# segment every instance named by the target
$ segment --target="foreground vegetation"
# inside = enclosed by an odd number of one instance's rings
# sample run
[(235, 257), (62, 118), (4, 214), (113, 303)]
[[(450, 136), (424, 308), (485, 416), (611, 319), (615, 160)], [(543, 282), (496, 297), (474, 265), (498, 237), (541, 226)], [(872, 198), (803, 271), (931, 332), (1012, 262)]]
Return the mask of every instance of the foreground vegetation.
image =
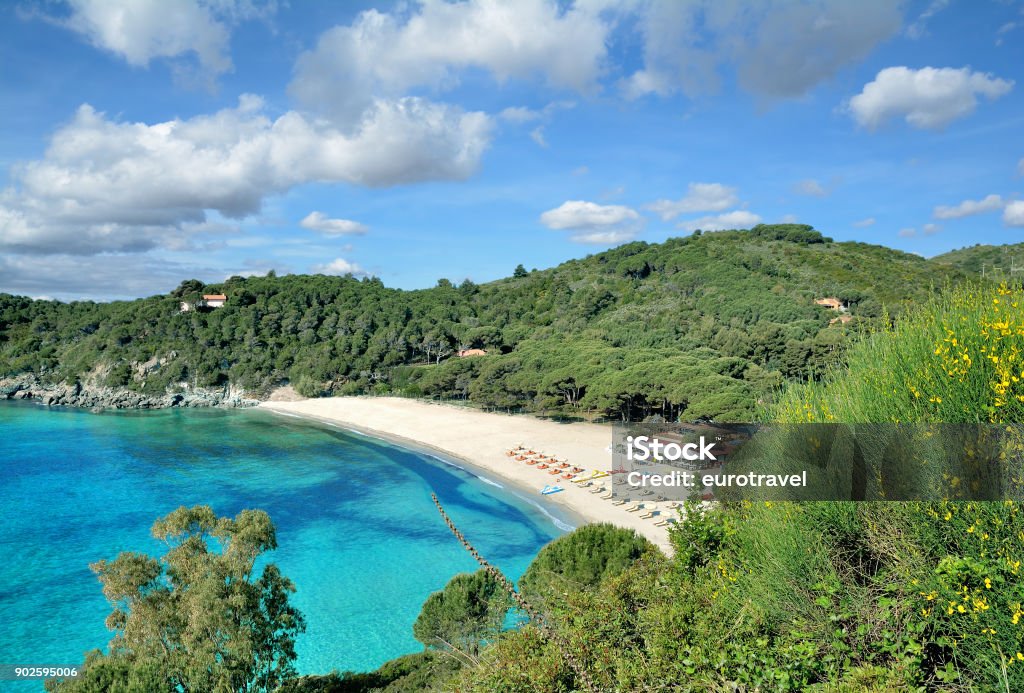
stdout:
[(105, 623), (115, 633), (105, 652), (97, 650), (88, 653), (80, 678), (47, 682), (47, 690), (63, 693), (153, 693), (271, 691), (294, 676), (295, 638), (305, 630), (304, 618), (288, 601), (295, 588), (273, 563), (266, 564), (257, 578), (253, 566), (264, 552), (276, 548), (276, 531), (266, 512), (245, 509), (234, 518), (218, 518), (208, 506), (179, 509), (154, 523), (151, 534), (168, 546), (166, 554), (159, 558), (125, 551), (113, 560), (101, 560), (89, 567), (97, 574), (113, 610)]
[[(674, 557), (639, 550), (610, 570), (590, 571), (597, 579), (567, 578), (582, 555), (599, 555), (609, 537), (585, 536), (585, 528), (547, 547), (523, 578), (522, 591), (540, 604), (563, 638), (558, 645), (531, 624), (503, 634), (468, 660), (436, 648), (402, 662), (420, 678), (397, 676), (369, 681), (353, 674), (306, 681), (315, 690), (585, 691), (585, 686), (565, 659), (564, 647), (581, 660), (599, 690), (791, 691), (1024, 690), (1024, 512), (1016, 499), (991, 502), (915, 502), (725, 503), (706, 510), (692, 504), (671, 534)], [(971, 422), (1020, 423), (1019, 409), (995, 403), (1024, 395), (1024, 329), (1017, 311), (1024, 294), (1018, 287), (957, 289), (890, 328), (866, 337), (849, 352), (849, 368), (836, 368), (822, 382), (794, 387), (764, 414), (779, 420), (875, 422), (938, 420), (934, 406), (949, 403), (948, 416)], [(948, 326), (956, 335), (960, 364), (970, 357), (966, 373), (950, 366)]]
[[(435, 288), (417, 291), (388, 290), (378, 279), (314, 276), (232, 278), (220, 285), (185, 282), (169, 295), (109, 304), (52, 302), (0, 295), (0, 377), (27, 374), (48, 382), (93, 383), (157, 394), (189, 388), (234, 386), (258, 395), (287, 382), (305, 395), (373, 393), (467, 400), (481, 407), (595, 415), (632, 420), (656, 414), (669, 419), (750, 420), (761, 401), (785, 381), (820, 377), (841, 355), (851, 329), (873, 325), (924, 301), (943, 285), (966, 277), (958, 268), (885, 248), (858, 243), (835, 243), (809, 227), (791, 224), (673, 238), (661, 244), (633, 243), (542, 271), (519, 269), (509, 278), (481, 285), (440, 280)], [(220, 291), (229, 296), (225, 307), (208, 312), (179, 312), (179, 303)], [(838, 313), (813, 303), (824, 296), (846, 300), (855, 322), (830, 324)], [(488, 355), (461, 359), (453, 354), (460, 348), (481, 348)]]

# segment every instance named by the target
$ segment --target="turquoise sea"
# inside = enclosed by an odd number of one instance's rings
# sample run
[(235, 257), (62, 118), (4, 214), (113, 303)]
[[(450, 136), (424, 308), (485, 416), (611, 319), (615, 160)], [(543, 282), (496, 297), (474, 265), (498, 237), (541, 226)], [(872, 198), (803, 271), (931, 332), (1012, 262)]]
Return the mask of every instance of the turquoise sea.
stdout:
[(533, 499), (476, 476), (444, 460), (322, 424), (256, 411), (195, 410), (101, 413), (20, 403), (0, 404), (0, 663), (42, 665), (79, 664), (86, 650), (105, 646), (110, 637), (103, 620), (110, 611), (88, 563), (129, 550), (162, 553), (148, 531), (154, 520), (182, 505), (209, 504), (220, 515), (233, 515), (245, 508), (266, 509), (277, 527), (279, 548), (269, 556), (298, 587), (293, 600), (307, 616), (307, 630), (298, 643), (300, 673), (372, 669), (392, 657), (422, 649), (410, 631), (423, 601), (456, 573), (475, 570), (476, 565), (449, 533), (429, 498), (433, 490), (470, 541), (511, 577), (517, 578), (543, 545), (569, 528), (564, 519), (553, 517)]

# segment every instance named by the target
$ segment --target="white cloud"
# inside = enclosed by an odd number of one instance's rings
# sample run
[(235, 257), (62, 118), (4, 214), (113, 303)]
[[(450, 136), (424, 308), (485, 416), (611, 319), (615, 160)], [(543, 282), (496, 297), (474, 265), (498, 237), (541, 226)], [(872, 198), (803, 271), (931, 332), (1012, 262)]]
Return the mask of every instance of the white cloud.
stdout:
[(361, 223), (351, 220), (336, 218), (330, 218), (318, 211), (313, 211), (300, 221), (300, 225), (304, 228), (322, 233), (329, 236), (348, 235), (359, 235), (364, 234), (368, 231), (368, 227)]
[(955, 219), (998, 210), (1003, 207), (1004, 202), (1000, 195), (991, 194), (980, 200), (965, 200), (954, 206), (936, 206), (933, 212), (933, 217), (937, 219)]
[(342, 258), (337, 258), (328, 263), (313, 265), (310, 270), (315, 274), (320, 274), (342, 276), (347, 274), (351, 274), (355, 276), (367, 276), (368, 274), (360, 265)]
[(70, 123), (56, 132), (43, 159), (24, 163), (14, 169), (12, 186), (0, 193), (0, 248), (23, 252), (89, 253), (142, 250), (164, 245), (206, 218), (208, 209), (235, 219), (259, 212), (263, 198), (307, 182), (338, 182), (375, 187), (430, 180), (462, 180), (473, 173), (489, 141), (491, 121), (486, 115), (414, 98), (376, 102), (353, 134), (341, 133), (329, 123), (291, 110), (273, 121), (264, 115), (262, 100), (248, 95), (241, 98), (238, 107), (203, 116), (154, 124), (115, 122), (85, 104)]
[(539, 146), (543, 148), (547, 148), (548, 144), (545, 138), (543, 126), (539, 126), (530, 132), (530, 138)]
[(912, 227), (903, 228), (898, 231), (898, 235), (902, 238), (907, 238), (916, 237), (917, 233), (916, 229)]
[(1017, 167), (1017, 171), (1018, 175), (1023, 176), (1024, 176), (1024, 158), (1021, 158), (1018, 163)]
[(818, 197), (823, 197), (828, 195), (828, 191), (816, 180), (812, 179), (805, 179), (795, 184), (794, 191), (802, 195)]
[(1020, 227), (1024, 227), (1024, 201), (1013, 201), (1006, 205), (1002, 217), (1003, 223), (1009, 226)]
[(922, 226), (922, 230), (925, 235), (933, 235), (941, 231), (942, 227), (941, 225), (933, 223), (927, 223)]
[(1015, 22), (1007, 22), (1000, 27), (996, 35), (997, 37), (995, 43), (996, 46), (1002, 46), (1004, 43), (1004, 39), (1005, 35), (1021, 26), (1021, 23)]
[(991, 100), (1001, 97), (1012, 89), (1014, 82), (964, 68), (959, 69), (926, 67), (918, 70), (900, 66), (882, 69), (873, 81), (865, 85), (861, 92), (849, 100), (848, 111), (861, 126), (874, 130), (890, 119), (902, 117), (909, 125), (918, 128), (938, 129), (973, 112), (977, 105), (979, 95)]
[(679, 91), (692, 96), (718, 88), (722, 66), (734, 66), (740, 86), (758, 95), (771, 98), (799, 97), (846, 66), (865, 57), (877, 44), (898, 32), (902, 21), (899, 5), (888, 0), (764, 0), (754, 3), (737, 0), (653, 0), (640, 4), (640, 25), (644, 40), (644, 66), (623, 82), (627, 96), (635, 97), (650, 93), (666, 95)]
[(908, 26), (905, 33), (909, 38), (916, 39), (922, 38), (928, 34), (927, 25), (930, 19), (943, 10), (949, 5), (950, 0), (932, 0), (928, 7), (921, 13), (915, 21)]
[(876, 219), (873, 217), (869, 217), (864, 219), (853, 222), (853, 226), (860, 228), (866, 228), (872, 226), (876, 223)]
[[(332, 115), (338, 122), (355, 122), (375, 96), (396, 97), (416, 88), (446, 90), (458, 85), (460, 71), (475, 68), (489, 72), (499, 83), (514, 78), (544, 77), (549, 84), (585, 92), (594, 91), (606, 53), (606, 39), (611, 27), (586, 8), (564, 7), (551, 0), (519, 0), (514, 3), (478, 0), (455, 3), (425, 0), (406, 12), (383, 13), (373, 9), (360, 13), (350, 26), (338, 25), (321, 34), (315, 49), (299, 57), (289, 91), (304, 103)], [(506, 117), (528, 116), (527, 112), (506, 112)]]
[(785, 214), (780, 218), (780, 223), (798, 223), (799, 219), (797, 215), (793, 214)]
[(61, 254), (43, 257), (0, 253), (0, 291), (30, 296), (47, 295), (62, 300), (92, 299), (96, 300), (131, 299), (170, 291), (186, 278), (195, 277), (208, 281), (217, 281), (224, 275), (224, 268), (214, 268), (143, 255), (108, 254), (90, 257)]
[(702, 230), (709, 231), (749, 228), (754, 226), (761, 222), (762, 218), (758, 215), (745, 210), (736, 210), (719, 215), (705, 216), (697, 219), (681, 222), (677, 227), (690, 231)]
[(232, 64), (229, 55), (230, 26), (238, 21), (272, 14), (276, 9), (276, 2), (261, 3), (250, 0), (132, 0), (128, 2), (112, 2), (108, 0), (69, 0), (71, 14), (61, 23), (83, 36), (94, 46), (114, 53), (133, 66), (146, 67), (153, 59), (170, 58), (192, 55), (202, 70), (214, 75), (231, 70)]
[[(588, 166), (582, 165), (572, 170), (571, 175), (576, 176), (582, 176), (588, 174), (590, 170)], [(1021, 167), (1024, 172), (1024, 159), (1022, 159)]]
[(542, 111), (519, 106), (520, 107), (508, 107), (502, 110), (499, 114), (499, 118), (505, 121), (517, 124), (522, 124), (534, 121), (540, 119), (543, 115)]
[(719, 183), (689, 183), (686, 195), (678, 200), (660, 199), (646, 206), (646, 208), (660, 215), (663, 220), (667, 221), (685, 213), (722, 211), (736, 205), (739, 200), (736, 193), (736, 189)]
[(619, 205), (601, 205), (587, 201), (574, 200), (565, 202), (558, 207), (541, 214), (540, 221), (549, 228), (555, 230), (568, 230), (577, 232), (570, 239), (581, 243), (610, 244), (632, 239), (643, 226), (643, 220), (638, 212), (630, 207)]

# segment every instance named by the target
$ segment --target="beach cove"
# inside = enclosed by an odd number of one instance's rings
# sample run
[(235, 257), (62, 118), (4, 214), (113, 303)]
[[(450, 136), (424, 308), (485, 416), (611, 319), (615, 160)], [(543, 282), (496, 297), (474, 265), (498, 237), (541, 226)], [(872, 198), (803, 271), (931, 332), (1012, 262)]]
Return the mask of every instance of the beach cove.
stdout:
[[(85, 651), (106, 645), (112, 635), (103, 624), (111, 609), (89, 564), (131, 550), (160, 556), (167, 547), (149, 535), (153, 521), (183, 505), (209, 504), (219, 516), (231, 516), (248, 507), (266, 510), (277, 528), (278, 548), (267, 555), (296, 586), (294, 603), (306, 615), (308, 628), (297, 641), (299, 673), (326, 673), (332, 669), (370, 671), (393, 657), (422, 649), (411, 629), (425, 599), (457, 573), (475, 571), (476, 563), (449, 533), (429, 496), (436, 493), (455, 522), (468, 530), (481, 551), (512, 579), (517, 579), (544, 545), (571, 529), (577, 518), (553, 508), (541, 509), (542, 497), (499, 487), (448, 459), (308, 420), (252, 409), (171, 409), (95, 413), (73, 407), (47, 407), (25, 402), (0, 402), (0, 429), (6, 434), (0, 464), (6, 482), (0, 491), (0, 615), (6, 626), (0, 634), (0, 662), (80, 665)], [(38, 682), (4, 684), (14, 690), (41, 690)]]
[[(307, 417), (379, 437), (402, 445), (429, 450), (451, 457), (484, 475), (504, 480), (537, 499), (538, 503), (560, 509), (587, 522), (608, 522), (621, 527), (633, 529), (667, 553), (671, 551), (667, 528), (642, 517), (640, 512), (629, 512), (629, 504), (617, 505), (571, 482), (560, 482), (563, 492), (542, 496), (539, 489), (552, 482), (550, 476), (535, 468), (516, 461), (506, 453), (519, 445), (550, 454), (591, 471), (611, 469), (611, 426), (588, 423), (561, 423), (529, 416), (483, 412), (463, 407), (403, 398), (362, 396), (262, 402), (258, 408), (287, 415)], [(462, 531), (472, 540), (472, 527), (461, 527)]]

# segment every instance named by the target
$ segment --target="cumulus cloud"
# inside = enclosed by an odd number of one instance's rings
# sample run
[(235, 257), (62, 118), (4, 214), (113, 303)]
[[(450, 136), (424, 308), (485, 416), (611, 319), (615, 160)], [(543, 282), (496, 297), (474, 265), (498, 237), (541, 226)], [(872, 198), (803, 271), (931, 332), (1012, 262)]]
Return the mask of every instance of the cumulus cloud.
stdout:
[(321, 212), (313, 211), (300, 221), (300, 225), (304, 228), (322, 233), (329, 236), (350, 235), (359, 235), (364, 234), (368, 231), (368, 227), (361, 223), (351, 220), (336, 218), (329, 218)]
[(619, 205), (602, 205), (587, 201), (576, 200), (565, 202), (558, 207), (541, 214), (540, 221), (550, 229), (575, 231), (570, 240), (583, 243), (602, 244), (610, 244), (632, 239), (643, 226), (643, 220), (638, 212), (630, 207)]
[(259, 212), (263, 198), (309, 182), (340, 182), (375, 187), (430, 180), (460, 180), (472, 175), (489, 141), (491, 122), (489, 116), (410, 97), (392, 101), (376, 101), (353, 134), (342, 133), (329, 123), (291, 110), (273, 121), (264, 114), (260, 98), (243, 95), (237, 107), (194, 118), (153, 124), (116, 122), (85, 104), (54, 136), (43, 159), (23, 163), (14, 170), (12, 186), (0, 194), (0, 248), (23, 252), (60, 252), (85, 254), (112, 251), (137, 251), (159, 246), (206, 218), (207, 209), (238, 219)]
[[(452, 3), (435, 0), (424, 0), (406, 12), (383, 13), (374, 9), (361, 12), (351, 25), (336, 26), (321, 34), (316, 47), (300, 56), (289, 91), (302, 102), (331, 114), (338, 122), (356, 122), (375, 96), (396, 97), (419, 87), (441, 92), (458, 85), (460, 71), (474, 68), (489, 72), (499, 83), (514, 78), (541, 76), (551, 85), (586, 92), (595, 89), (606, 54), (606, 39), (611, 27), (587, 8), (562, 6), (552, 0), (521, 0), (511, 3), (480, 0)], [(510, 118), (529, 116), (525, 111), (505, 113)]]
[(685, 213), (722, 211), (736, 205), (739, 200), (736, 189), (719, 183), (689, 183), (686, 195), (677, 200), (660, 199), (646, 206), (646, 208), (660, 215), (663, 220), (667, 221)]
[(231, 70), (232, 64), (228, 53), (231, 25), (238, 21), (271, 14), (276, 10), (276, 2), (261, 3), (250, 0), (132, 0), (128, 2), (111, 2), (107, 0), (69, 0), (71, 14), (61, 23), (83, 36), (96, 47), (114, 53), (133, 66), (145, 67), (154, 59), (191, 55), (205, 72), (215, 75)]
[(938, 206), (933, 209), (933, 216), (937, 219), (956, 219), (999, 210), (1003, 206), (1004, 202), (1001, 196), (996, 194), (991, 194), (980, 200), (965, 200), (954, 206)]
[(367, 276), (368, 274), (360, 265), (342, 258), (337, 258), (328, 263), (313, 265), (311, 268), (312, 273), (319, 274), (341, 276), (349, 274), (356, 276)]
[(1006, 205), (1002, 217), (1003, 223), (1008, 226), (1019, 227), (1024, 227), (1024, 201), (1013, 201)]
[(677, 227), (690, 231), (702, 230), (707, 231), (713, 231), (733, 229), (741, 229), (753, 227), (762, 221), (762, 217), (758, 215), (745, 210), (735, 210), (724, 214), (707, 216), (692, 220), (681, 222)]
[(853, 226), (860, 228), (866, 228), (872, 226), (876, 223), (876, 219), (873, 217), (869, 217), (864, 219), (853, 222)]
[(1015, 82), (965, 68), (960, 69), (927, 67), (917, 70), (901, 66), (882, 69), (873, 81), (865, 85), (862, 91), (849, 100), (847, 108), (859, 125), (874, 130), (892, 118), (902, 118), (913, 128), (940, 129), (957, 119), (967, 116), (976, 109), (979, 96), (992, 100), (1008, 94)]
[(927, 223), (922, 226), (922, 230), (925, 235), (933, 235), (937, 233), (942, 229), (941, 225), (933, 223)]
[(740, 85), (749, 91), (767, 98), (799, 97), (846, 66), (866, 56), (877, 44), (899, 32), (902, 20), (899, 4), (884, 0), (865, 0), (855, 3), (844, 0), (766, 0), (754, 3), (737, 0), (651, 0), (643, 4), (639, 22), (644, 38), (644, 66), (623, 82), (627, 95), (635, 97), (651, 93), (666, 95), (679, 91), (692, 96), (718, 88), (722, 66), (734, 67)]
[(911, 238), (916, 236), (917, 232), (915, 228), (911, 227), (903, 228), (898, 231), (899, 237), (904, 238)]
[(795, 184), (794, 191), (801, 195), (817, 197), (823, 197), (828, 195), (828, 191), (816, 180), (812, 179), (805, 179)]

